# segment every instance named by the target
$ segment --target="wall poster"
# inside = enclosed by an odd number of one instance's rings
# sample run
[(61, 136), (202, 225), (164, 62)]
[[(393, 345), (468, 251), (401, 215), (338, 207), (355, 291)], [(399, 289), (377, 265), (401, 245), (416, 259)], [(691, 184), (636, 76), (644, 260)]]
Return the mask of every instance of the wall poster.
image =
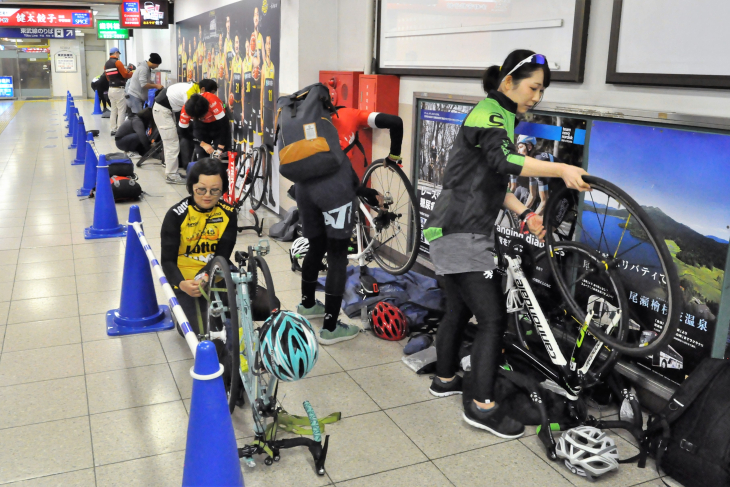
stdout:
[(218, 97), (225, 103), (232, 116), (232, 146), (244, 151), (265, 144), (273, 151), (272, 166), (269, 170), (267, 180), (259, 183), (267, 186), (264, 204), (275, 212), (279, 210), (278, 152), (274, 145), (274, 121), (276, 101), (279, 95), (279, 60), (281, 12), (281, 2), (268, 0), (243, 0), (177, 23), (177, 79), (182, 82), (211, 78), (218, 82)]
[[(726, 226), (730, 218), (730, 174), (727, 170), (727, 155), (730, 151), (730, 136), (632, 124), (596, 121), (592, 125), (589, 155), (589, 172), (614, 183), (631, 195), (643, 208), (662, 232), (678, 272), (683, 295), (679, 329), (671, 345), (656, 355), (639, 363), (679, 384), (703, 358), (710, 356), (720, 302), (730, 234)], [(624, 256), (626, 271), (632, 274), (631, 280), (623, 279), (632, 312), (642, 317), (645, 323), (653, 321), (652, 313), (663, 313), (663, 304), (653, 298), (654, 289), (662, 278), (660, 274), (643, 270), (651, 264), (637, 265), (646, 259), (639, 246)], [(624, 233), (619, 225), (621, 214), (607, 216), (618, 224), (604, 226), (615, 229), (616, 236), (606, 234), (609, 241)], [(630, 228), (624, 236), (632, 246), (640, 243), (642, 235)], [(585, 228), (590, 232), (590, 225), (596, 218), (583, 218)]]

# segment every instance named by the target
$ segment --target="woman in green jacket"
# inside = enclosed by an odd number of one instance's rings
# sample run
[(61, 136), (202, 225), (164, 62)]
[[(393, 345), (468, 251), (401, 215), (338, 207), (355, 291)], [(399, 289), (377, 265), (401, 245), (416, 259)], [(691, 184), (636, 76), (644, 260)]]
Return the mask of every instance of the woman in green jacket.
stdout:
[(502, 293), (500, 276), (492, 272), (496, 267), (494, 252), (494, 224), (500, 209), (504, 207), (518, 214), (532, 233), (542, 238), (544, 231), (541, 217), (533, 213), (507, 190), (510, 176), (562, 178), (568, 187), (582, 191), (590, 188), (581, 178), (586, 173), (583, 169), (565, 164), (545, 162), (518, 153), (514, 143), (514, 130), (517, 117), (537, 106), (550, 82), (550, 71), (545, 56), (526, 50), (516, 50), (509, 54), (501, 66), (493, 66), (484, 71), (483, 86), (488, 96), (477, 104), (467, 116), (453, 145), (444, 177), (443, 190), (425, 227), (424, 236), (430, 243), (430, 253), (437, 275), (443, 275), (447, 306), (445, 318), (439, 327), (437, 339), (437, 374), (430, 387), (432, 395), (445, 396), (462, 393), (461, 378), (456, 374), (463, 327), (472, 314), (477, 318), (478, 330), (472, 347), (471, 358), (475, 397), (464, 409), (464, 418), (467, 423), (504, 438), (516, 438), (524, 434), (524, 426), (508, 416), (508, 412), (494, 402), (494, 383), (502, 349), (501, 340), (507, 325), (506, 299)]

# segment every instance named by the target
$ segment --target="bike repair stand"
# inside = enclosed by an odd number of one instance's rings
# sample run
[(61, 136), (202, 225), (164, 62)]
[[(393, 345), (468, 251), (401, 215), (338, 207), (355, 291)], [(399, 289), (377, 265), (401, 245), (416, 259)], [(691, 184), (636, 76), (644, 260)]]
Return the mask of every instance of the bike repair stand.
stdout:
[(255, 210), (251, 209), (250, 208), (249, 213), (253, 215), (254, 219), (254, 225), (244, 226), (238, 226), (236, 230), (240, 233), (246, 230), (251, 230), (255, 231), (258, 237), (262, 237), (263, 229), (263, 224), (264, 220), (263, 218), (259, 220), (259, 218)]

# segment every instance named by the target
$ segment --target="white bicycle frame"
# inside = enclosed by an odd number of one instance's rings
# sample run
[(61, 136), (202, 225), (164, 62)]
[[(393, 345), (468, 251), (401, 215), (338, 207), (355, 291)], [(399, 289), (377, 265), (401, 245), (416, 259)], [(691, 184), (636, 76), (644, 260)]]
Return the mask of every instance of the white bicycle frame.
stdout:
[[(552, 363), (564, 370), (569, 365), (570, 372), (575, 372), (577, 367), (574, 356), (569, 363), (561, 351), (556, 339), (529, 283), (521, 267), (521, 258), (504, 255), (507, 262), (507, 312), (511, 314), (525, 309), (544, 345)], [(596, 338), (596, 343), (582, 366), (578, 371), (578, 375), (585, 375), (588, 371), (603, 347), (603, 342)], [(585, 320), (580, 329), (580, 336), (575, 346), (580, 346), (591, 321), (595, 314), (593, 309), (589, 309)], [(609, 335), (618, 325), (621, 316), (620, 312), (613, 312), (605, 332)], [(566, 391), (570, 399), (577, 400), (580, 388), (574, 388), (565, 383), (570, 392)], [(589, 301), (590, 308), (604, 303), (600, 297)]]

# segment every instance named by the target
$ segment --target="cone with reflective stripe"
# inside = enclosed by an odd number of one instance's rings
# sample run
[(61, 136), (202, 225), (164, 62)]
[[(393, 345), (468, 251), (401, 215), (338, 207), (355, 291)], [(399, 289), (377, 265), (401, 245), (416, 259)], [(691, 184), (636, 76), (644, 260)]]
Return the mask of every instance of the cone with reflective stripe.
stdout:
[(93, 134), (87, 132), (86, 143), (85, 164), (83, 185), (77, 192), (77, 196), (81, 197), (84, 196), (89, 196), (94, 188), (96, 179), (96, 168), (98, 163), (94, 147), (94, 139)]
[(119, 224), (114, 201), (108, 168), (106, 161), (106, 157), (102, 154), (99, 158), (97, 169), (96, 188), (93, 225), (84, 230), (84, 235), (85, 239), (94, 239), (118, 237), (124, 237), (127, 232), (126, 226)]
[(244, 483), (231, 416), (228, 406), (226, 393), (222, 378), (223, 366), (219, 364), (215, 346), (211, 341), (204, 341), (197, 345), (194, 368), (190, 371), (193, 381), (182, 487), (243, 487)]
[(76, 158), (72, 161), (71, 165), (81, 165), (85, 163), (86, 145), (88, 145), (86, 142), (86, 131), (84, 122), (83, 117), (79, 116), (78, 127), (75, 135), (76, 153)]
[(92, 115), (98, 115), (102, 114), (102, 110), (101, 110), (99, 94), (97, 90), (95, 90), (94, 111), (93, 109)]
[(142, 221), (138, 205), (132, 205), (130, 209), (126, 243), (125, 258), (120, 307), (106, 312), (107, 334), (111, 336), (117, 336), (168, 330), (174, 327), (169, 307), (165, 305), (158, 305), (149, 260), (132, 223)]

